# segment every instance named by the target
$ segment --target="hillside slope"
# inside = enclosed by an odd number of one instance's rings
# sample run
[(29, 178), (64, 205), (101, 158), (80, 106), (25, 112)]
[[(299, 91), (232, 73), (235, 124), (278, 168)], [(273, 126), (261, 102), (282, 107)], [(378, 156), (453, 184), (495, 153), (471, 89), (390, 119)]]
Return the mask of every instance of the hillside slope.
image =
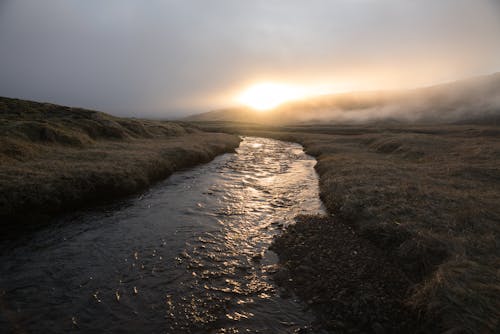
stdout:
[(118, 118), (101, 112), (0, 97), (0, 221), (5, 225), (34, 218), (38, 223), (57, 212), (78, 207), (106, 199), (133, 193), (170, 174), (176, 170), (210, 160), (218, 154), (231, 151), (239, 145), (240, 138), (233, 135), (204, 132), (185, 124), (180, 123)]

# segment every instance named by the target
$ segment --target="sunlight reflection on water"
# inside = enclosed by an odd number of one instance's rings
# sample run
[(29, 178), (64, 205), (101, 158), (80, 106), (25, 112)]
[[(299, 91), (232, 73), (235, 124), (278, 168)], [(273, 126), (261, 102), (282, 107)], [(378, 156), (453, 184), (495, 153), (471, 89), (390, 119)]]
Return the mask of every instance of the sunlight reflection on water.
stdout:
[[(209, 164), (175, 174), (146, 193), (117, 205), (105, 207), (63, 218), (59, 223), (34, 235), (29, 243), (5, 252), (0, 259), (1, 272), (0, 287), (4, 294), (2, 303), (22, 328), (44, 332), (60, 332), (72, 329), (82, 332), (91, 332), (104, 329), (123, 332), (139, 332), (238, 333), (243, 332), (288, 333), (311, 322), (312, 318), (295, 300), (281, 298), (269, 277), (276, 269), (276, 257), (268, 248), (274, 236), (298, 214), (314, 214), (324, 212), (318, 196), (317, 177), (313, 168), (315, 160), (303, 153), (302, 146), (269, 139), (246, 137), (235, 154), (229, 154), (219, 157)], [(14, 322), (4, 309), (0, 318), (0, 329), (8, 329)]]

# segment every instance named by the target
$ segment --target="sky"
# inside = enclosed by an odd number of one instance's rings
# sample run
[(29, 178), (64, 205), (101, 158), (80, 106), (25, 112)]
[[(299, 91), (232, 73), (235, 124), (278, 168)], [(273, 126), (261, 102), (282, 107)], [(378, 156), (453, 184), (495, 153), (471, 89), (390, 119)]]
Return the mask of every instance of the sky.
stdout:
[(245, 89), (259, 83), (281, 83), (305, 88), (311, 95), (349, 91), (412, 88), (500, 71), (500, 0), (302, 0), (237, 1), (233, 0), (42, 0), (0, 0), (0, 96), (13, 97), (95, 109), (121, 116), (171, 118), (235, 105)]

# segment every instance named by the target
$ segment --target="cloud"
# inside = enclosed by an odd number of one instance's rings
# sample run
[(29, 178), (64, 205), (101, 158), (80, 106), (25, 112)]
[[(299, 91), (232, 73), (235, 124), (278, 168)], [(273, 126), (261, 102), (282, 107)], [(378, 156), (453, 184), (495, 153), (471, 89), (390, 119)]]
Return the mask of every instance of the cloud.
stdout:
[(500, 21), (496, 1), (445, 0), (441, 1), (372, 1), (368, 0), (310, 1), (167, 1), (151, 0), (147, 2), (127, 0), (100, 1), (30, 0), (4, 0), (0, 8), (0, 95), (26, 98), (100, 109), (120, 115), (167, 117), (185, 112), (200, 111), (223, 106), (232, 94), (247, 84), (261, 80), (283, 81), (301, 84), (326, 84), (354, 89), (410, 87), (500, 70)]

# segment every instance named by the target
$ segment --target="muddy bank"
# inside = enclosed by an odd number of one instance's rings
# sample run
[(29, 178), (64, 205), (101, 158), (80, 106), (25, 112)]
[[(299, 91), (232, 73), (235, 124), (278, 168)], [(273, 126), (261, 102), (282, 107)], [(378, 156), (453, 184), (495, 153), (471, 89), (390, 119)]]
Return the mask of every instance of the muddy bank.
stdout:
[(118, 118), (100, 112), (13, 99), (0, 98), (0, 216), (3, 230), (20, 229), (27, 222), (38, 224), (47, 221), (54, 214), (136, 192), (180, 169), (209, 161), (219, 154), (234, 151), (241, 139), (234, 135), (204, 132), (186, 124), (169, 122)]
[(414, 333), (423, 330), (424, 324), (420, 323), (415, 312), (403, 303), (411, 285), (411, 283), (401, 270), (387, 259), (383, 252), (359, 236), (348, 226), (326, 217), (312, 216), (299, 216), (295, 225), (288, 227), (284, 233), (275, 239), (272, 248), (279, 256), (282, 268), (274, 277), (278, 284), (290, 289), (308, 304), (318, 315), (319, 327), (337, 333)]

